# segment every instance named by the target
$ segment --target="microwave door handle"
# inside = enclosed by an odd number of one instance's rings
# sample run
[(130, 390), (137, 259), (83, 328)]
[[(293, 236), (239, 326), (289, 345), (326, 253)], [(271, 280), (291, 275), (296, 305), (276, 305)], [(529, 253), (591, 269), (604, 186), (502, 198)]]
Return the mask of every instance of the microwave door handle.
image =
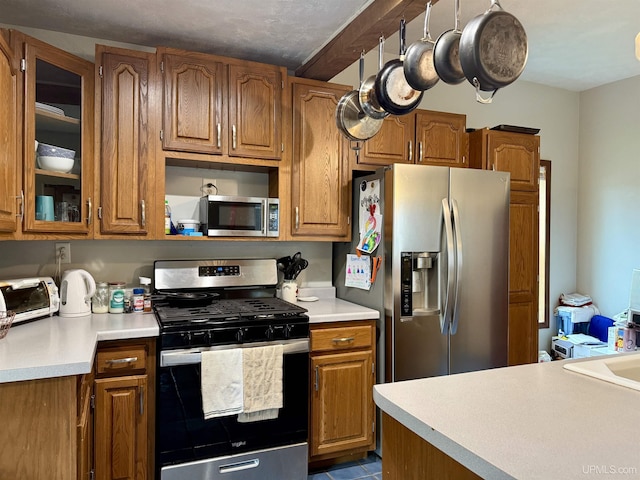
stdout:
[(457, 330), (459, 317), (459, 301), (462, 287), (461, 282), (461, 277), (463, 262), (463, 253), (459, 212), (457, 203), (455, 199), (452, 199), (453, 224), (455, 236), (456, 254), (455, 258), (456, 268), (455, 291), (451, 329), (451, 335), (455, 334)]
[(262, 225), (261, 232), (263, 236), (266, 236), (267, 234), (266, 230), (268, 222), (268, 216), (267, 199), (263, 199), (262, 201), (261, 199), (262, 217)]
[(440, 316), (441, 328), (441, 332), (444, 336), (449, 333), (451, 320), (451, 311), (453, 307), (454, 299), (454, 272), (455, 268), (454, 247), (454, 239), (450, 205), (447, 198), (442, 199), (442, 210), (446, 236), (446, 246), (445, 251), (447, 255), (446, 288), (444, 298), (445, 302), (444, 307)]

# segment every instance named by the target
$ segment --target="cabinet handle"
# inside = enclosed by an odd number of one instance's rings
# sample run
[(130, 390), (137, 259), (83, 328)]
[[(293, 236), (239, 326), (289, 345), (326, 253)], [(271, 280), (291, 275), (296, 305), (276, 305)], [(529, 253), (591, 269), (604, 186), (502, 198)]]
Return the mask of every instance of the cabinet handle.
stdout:
[(408, 161), (411, 162), (413, 161), (413, 154), (412, 141), (409, 141), (408, 144)]
[(315, 368), (315, 391), (317, 392), (319, 389), (319, 368), (317, 365)]
[(232, 124), (232, 149), (234, 149), (235, 151), (237, 144), (237, 131), (235, 123), (233, 126)]
[(419, 142), (419, 148), (418, 157), (417, 161), (421, 163), (423, 160), (423, 143), (421, 142)]
[(295, 229), (298, 230), (299, 228), (299, 208), (297, 205), (295, 208)]
[(109, 359), (104, 362), (110, 365), (111, 366), (121, 364), (137, 362), (138, 358), (137, 356), (134, 357), (129, 357), (118, 359)]
[(218, 122), (216, 127), (217, 129), (217, 148), (221, 148), (221, 124), (219, 123)]
[(139, 386), (139, 405), (140, 415), (142, 416), (144, 413), (144, 386)]
[(19, 196), (15, 197), (20, 200), (20, 204), (19, 213), (16, 214), (17, 217), (20, 217), (21, 222), (22, 221), (24, 217), (24, 192), (22, 189)]
[(341, 338), (336, 338), (332, 339), (332, 341), (334, 344), (345, 343), (349, 343), (355, 341), (355, 337), (343, 337)]
[(87, 221), (87, 225), (91, 225), (92, 221), (92, 202), (90, 197), (89, 196), (87, 200), (88, 212)]
[(146, 225), (146, 213), (145, 202), (143, 198), (141, 201), (141, 223), (144, 228)]

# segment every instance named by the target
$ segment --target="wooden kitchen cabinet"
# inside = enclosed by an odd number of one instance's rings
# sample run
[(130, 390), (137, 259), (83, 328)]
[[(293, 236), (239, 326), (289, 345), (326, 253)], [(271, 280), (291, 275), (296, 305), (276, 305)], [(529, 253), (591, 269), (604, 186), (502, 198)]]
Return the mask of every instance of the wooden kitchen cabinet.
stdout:
[(395, 163), (411, 163), (463, 167), (468, 165), (468, 152), (466, 128), (466, 115), (424, 110), (417, 110), (407, 115), (401, 116), (390, 116), (385, 119), (379, 132), (373, 137), (365, 142), (357, 160), (358, 165), (386, 166)]
[(335, 114), (337, 105), (342, 96), (349, 91), (350, 87), (311, 80), (296, 78), (290, 78), (293, 111), (292, 126), (293, 146), (291, 163), (291, 235), (294, 240), (312, 239), (321, 240), (346, 241), (350, 240), (350, 213), (351, 205), (349, 160), (351, 153), (348, 140), (336, 129)]
[(474, 168), (509, 172), (511, 176), (509, 292), (508, 363), (512, 365), (527, 363), (534, 363), (538, 361), (538, 272), (539, 240), (538, 183), (540, 164), (539, 152), (540, 136), (491, 130), (485, 128), (469, 133), (470, 165)]
[[(15, 57), (21, 60), (21, 116), (23, 126), (22, 147), (22, 185), (24, 196), (22, 231), (30, 234), (26, 238), (42, 238), (42, 233), (59, 237), (86, 238), (92, 233), (92, 210), (94, 154), (94, 92), (93, 63), (78, 57), (19, 32), (10, 30), (11, 40)], [(43, 169), (36, 160), (35, 141), (74, 150), (75, 160), (72, 170), (66, 173)], [(68, 202), (68, 219), (45, 220), (36, 215), (35, 198), (39, 195), (52, 196), (55, 203)], [(52, 106), (61, 109), (52, 111)]]
[(9, 44), (3, 35), (0, 35), (0, 105), (3, 105), (0, 109), (0, 232), (11, 234), (6, 238), (12, 238), (18, 230), (18, 222), (19, 216), (18, 207), (22, 208), (17, 180), (19, 169), (18, 130), (18, 76), (13, 54)]
[(154, 478), (155, 360), (155, 343), (153, 339), (103, 342), (98, 345), (95, 369), (95, 479), (100, 480), (114, 479), (141, 480)]
[(94, 370), (88, 374), (82, 375), (78, 377), (78, 400), (77, 409), (78, 413), (77, 430), (78, 455), (77, 460), (77, 480), (87, 480), (91, 479), (94, 471), (94, 441), (93, 437), (94, 427), (94, 420), (92, 403), (93, 397)]
[(320, 461), (375, 449), (375, 408), (373, 402), (373, 386), (375, 382), (375, 321), (357, 321), (355, 322), (316, 324), (311, 325), (310, 335), (311, 347), (311, 400), (309, 433), (310, 453), (310, 461)]
[(153, 229), (158, 222), (159, 210), (156, 206), (155, 175), (155, 143), (152, 138), (155, 126), (154, 102), (156, 98), (156, 71), (155, 54), (96, 45), (96, 88), (97, 131), (100, 147), (100, 161), (96, 173), (97, 215), (100, 227), (96, 229), (96, 237), (115, 235), (135, 236), (142, 238), (153, 235), (159, 228)]
[(157, 50), (163, 82), (162, 146), (165, 150), (169, 150), (258, 159), (280, 159), (282, 154), (282, 110), (284, 83), (287, 71), (282, 67), (166, 48)]

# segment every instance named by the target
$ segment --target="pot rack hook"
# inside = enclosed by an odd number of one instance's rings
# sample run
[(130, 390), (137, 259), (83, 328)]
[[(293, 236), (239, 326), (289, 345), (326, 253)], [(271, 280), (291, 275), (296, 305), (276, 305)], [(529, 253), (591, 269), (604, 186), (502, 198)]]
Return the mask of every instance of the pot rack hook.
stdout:
[(485, 104), (491, 104), (494, 96), (498, 90), (498, 89), (493, 90), (490, 97), (486, 98), (482, 97), (480, 88), (480, 84), (477, 78), (478, 77), (474, 77), (472, 82), (475, 87), (476, 91), (476, 100), (478, 103)]

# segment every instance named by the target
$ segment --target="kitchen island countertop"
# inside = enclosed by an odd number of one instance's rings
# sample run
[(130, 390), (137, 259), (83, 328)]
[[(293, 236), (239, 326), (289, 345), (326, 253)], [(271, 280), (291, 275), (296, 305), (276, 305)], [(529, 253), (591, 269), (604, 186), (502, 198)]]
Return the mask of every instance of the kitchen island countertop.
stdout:
[(637, 453), (637, 434), (640, 423), (640, 392), (585, 376), (562, 368), (565, 360), (378, 385), (374, 386), (374, 401), (384, 412), (453, 459), (483, 478), (495, 479), (604, 478), (640, 478), (640, 458)]

